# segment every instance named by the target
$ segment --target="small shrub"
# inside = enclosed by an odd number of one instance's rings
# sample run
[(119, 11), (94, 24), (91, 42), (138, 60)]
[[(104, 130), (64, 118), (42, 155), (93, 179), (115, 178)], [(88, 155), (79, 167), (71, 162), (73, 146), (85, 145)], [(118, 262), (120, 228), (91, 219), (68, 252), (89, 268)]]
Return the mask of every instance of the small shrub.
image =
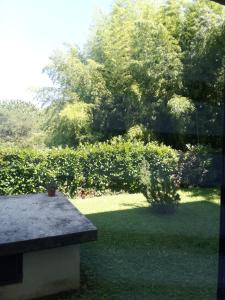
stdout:
[(177, 177), (174, 175), (175, 169), (173, 173), (170, 166), (159, 161), (154, 163), (156, 164), (154, 169), (150, 168), (149, 163), (145, 160), (143, 160), (140, 171), (140, 181), (143, 193), (149, 203), (150, 203), (153, 210), (159, 213), (171, 214), (174, 213), (178, 205), (180, 198), (179, 194), (177, 192), (178, 184)]

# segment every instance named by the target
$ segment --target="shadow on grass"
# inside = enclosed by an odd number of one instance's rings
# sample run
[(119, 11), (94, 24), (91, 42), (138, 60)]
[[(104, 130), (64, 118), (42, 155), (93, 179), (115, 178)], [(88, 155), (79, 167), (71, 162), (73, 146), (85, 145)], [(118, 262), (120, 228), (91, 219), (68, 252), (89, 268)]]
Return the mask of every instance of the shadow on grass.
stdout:
[(203, 300), (216, 298), (217, 267), (219, 205), (205, 201), (194, 202), (181, 204), (175, 216), (162, 216), (153, 214), (149, 208), (137, 208), (125, 210), (91, 214), (87, 216), (99, 229), (99, 238), (97, 242), (81, 245), (81, 291), (50, 299), (64, 300), (83, 299), (91, 299), (95, 300), (104, 299), (174, 299)]
[(211, 238), (210, 237), (218, 238), (219, 214), (219, 206), (213, 202), (205, 201), (196, 201), (194, 202), (181, 203), (175, 215), (162, 215), (153, 213), (150, 207), (136, 207), (131, 209), (91, 214), (87, 215), (98, 227), (100, 234), (101, 231), (114, 232), (125, 234), (134, 233), (138, 235), (146, 234), (146, 237), (153, 234), (156, 234), (164, 236), (173, 235)]
[[(180, 204), (177, 214), (172, 216), (159, 215), (153, 214), (149, 208), (140, 208), (87, 215), (99, 229), (99, 239), (96, 243), (82, 246), (83, 252), (82, 259), (83, 270), (87, 269), (101, 290), (101, 283), (107, 287), (109, 299), (176, 299), (214, 299), (216, 291), (219, 214), (219, 205), (206, 201), (193, 202)], [(129, 289), (124, 287), (129, 285)], [(120, 297), (124, 294), (124, 298)]]

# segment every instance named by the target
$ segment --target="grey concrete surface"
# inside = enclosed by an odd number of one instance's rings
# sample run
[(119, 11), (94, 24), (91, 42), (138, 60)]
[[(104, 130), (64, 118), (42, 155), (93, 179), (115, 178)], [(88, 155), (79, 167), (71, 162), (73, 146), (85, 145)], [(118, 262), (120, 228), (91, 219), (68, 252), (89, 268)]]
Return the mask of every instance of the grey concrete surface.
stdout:
[(84, 242), (93, 241), (97, 239), (97, 228), (70, 203), (62, 193), (57, 193), (55, 197), (48, 197), (47, 194), (41, 193), (39, 194), (35, 194), (14, 196), (0, 197), (0, 255), (6, 255), (18, 253), (22, 253), (63, 246), (83, 243)]

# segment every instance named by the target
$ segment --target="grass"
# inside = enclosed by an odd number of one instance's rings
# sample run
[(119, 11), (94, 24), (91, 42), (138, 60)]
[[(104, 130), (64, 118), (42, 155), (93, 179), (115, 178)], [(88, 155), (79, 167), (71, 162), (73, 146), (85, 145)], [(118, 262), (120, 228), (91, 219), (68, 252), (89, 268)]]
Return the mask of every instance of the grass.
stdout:
[(71, 201), (99, 228), (99, 241), (81, 245), (81, 288), (79, 292), (52, 298), (59, 300), (91, 299), (95, 300), (108, 299), (151, 299), (160, 300), (177, 299), (200, 300), (215, 299), (216, 295), (219, 207), (218, 203), (219, 195), (218, 191), (213, 189), (192, 189), (180, 191), (182, 201), (175, 216), (161, 216), (152, 214), (148, 204), (143, 196), (139, 194), (132, 195), (126, 194), (84, 199), (75, 199)]

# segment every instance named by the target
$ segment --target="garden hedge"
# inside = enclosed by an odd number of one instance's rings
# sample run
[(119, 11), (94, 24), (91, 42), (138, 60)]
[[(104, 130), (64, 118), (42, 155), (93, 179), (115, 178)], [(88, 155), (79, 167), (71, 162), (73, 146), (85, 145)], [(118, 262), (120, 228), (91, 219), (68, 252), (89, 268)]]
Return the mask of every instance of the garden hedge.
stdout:
[(169, 176), (177, 172), (178, 164), (178, 152), (169, 147), (154, 143), (150, 143), (146, 145), (140, 142), (134, 142), (119, 140), (117, 139), (110, 142), (99, 143), (92, 145), (84, 145), (75, 150), (69, 149), (34, 150), (26, 149), (0, 149), (0, 194), (4, 195), (33, 193), (45, 191), (46, 184), (53, 178), (58, 182), (59, 189), (70, 196), (74, 196), (80, 189), (87, 190), (91, 189), (98, 192), (105, 192), (106, 190), (115, 191), (140, 192), (140, 166), (144, 157), (148, 162), (151, 169), (160, 168), (162, 173)]

